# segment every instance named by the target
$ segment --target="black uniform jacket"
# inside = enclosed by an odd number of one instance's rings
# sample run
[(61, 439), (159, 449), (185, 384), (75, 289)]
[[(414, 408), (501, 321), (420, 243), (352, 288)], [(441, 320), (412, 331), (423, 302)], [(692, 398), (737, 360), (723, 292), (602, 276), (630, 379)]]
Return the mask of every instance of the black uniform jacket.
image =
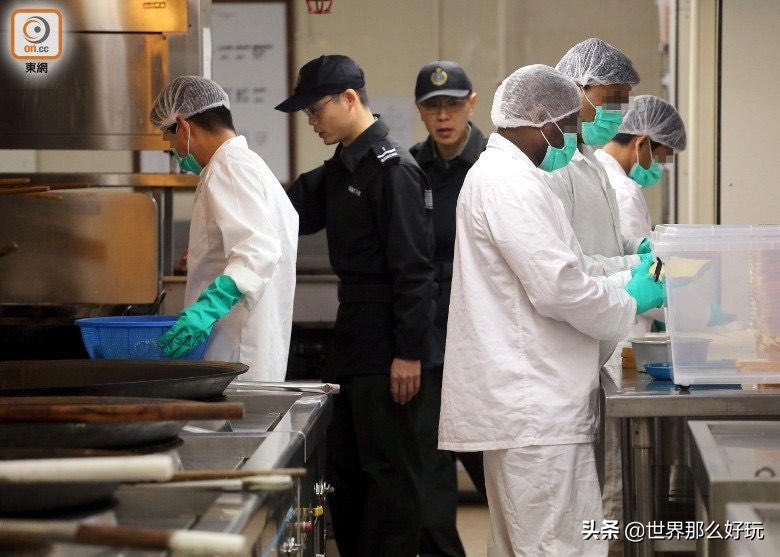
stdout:
[(312, 234), (325, 227), (331, 266), (340, 280), (339, 293), (340, 302), (330, 355), (326, 364), (325, 378), (361, 374), (387, 374), (394, 357), (427, 361), (434, 309), (433, 233), (430, 218), (430, 194), (425, 176), (409, 153), (389, 136), (387, 126), (379, 118), (346, 149), (339, 145), (333, 157), (315, 170), (302, 174), (287, 192), (300, 217), (300, 235)]
[(430, 365), (443, 365), (451, 287), (452, 269), (456, 228), (456, 211), (457, 199), (468, 171), (477, 160), (486, 147), (487, 140), (478, 128), (471, 123), (471, 134), (460, 155), (447, 162), (435, 155), (433, 140), (429, 135), (426, 141), (415, 144), (409, 151), (426, 174), (433, 193), (433, 225), (435, 241), (434, 263), (439, 293), (436, 305), (435, 330), (432, 336), (429, 360)]

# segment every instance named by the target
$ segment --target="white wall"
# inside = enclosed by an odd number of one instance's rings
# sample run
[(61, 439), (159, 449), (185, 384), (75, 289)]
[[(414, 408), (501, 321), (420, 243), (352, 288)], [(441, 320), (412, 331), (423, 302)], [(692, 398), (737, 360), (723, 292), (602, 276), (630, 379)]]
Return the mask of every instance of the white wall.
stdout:
[(723, 0), (722, 29), (720, 138), (720, 223), (780, 223), (780, 183), (777, 177), (775, 158), (780, 150), (780, 122), (777, 117), (777, 100), (780, 96), (780, 74), (777, 59), (778, 37), (777, 31), (780, 27), (780, 6), (776, 0)]

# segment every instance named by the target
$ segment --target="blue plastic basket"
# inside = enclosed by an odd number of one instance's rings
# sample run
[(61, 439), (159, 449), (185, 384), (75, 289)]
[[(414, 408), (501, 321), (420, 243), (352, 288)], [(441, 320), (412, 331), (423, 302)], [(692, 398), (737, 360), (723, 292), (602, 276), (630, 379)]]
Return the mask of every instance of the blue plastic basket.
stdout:
[[(155, 316), (119, 316), (77, 319), (75, 322), (80, 328), (85, 347), (91, 359), (169, 359), (156, 344), (177, 320), (175, 315)], [(209, 338), (191, 351), (184, 359), (193, 360), (201, 360), (207, 347)]]

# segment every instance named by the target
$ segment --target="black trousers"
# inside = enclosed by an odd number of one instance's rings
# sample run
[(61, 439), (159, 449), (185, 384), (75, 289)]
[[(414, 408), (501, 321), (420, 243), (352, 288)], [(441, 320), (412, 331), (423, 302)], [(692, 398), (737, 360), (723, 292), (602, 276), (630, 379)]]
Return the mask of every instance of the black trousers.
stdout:
[(438, 450), (438, 429), (440, 413), (443, 367), (439, 367), (423, 370), (420, 393), (417, 402), (417, 430), (422, 449), (424, 470), (423, 475), (423, 513), (421, 539), (419, 552), (421, 556), (442, 556), (463, 557), (465, 552), (457, 531), (456, 522), (458, 498), (457, 479), (455, 457), (460, 458), (476, 487), (486, 499), (482, 452), (460, 453)]
[(414, 404), (398, 405), (391, 398), (389, 375), (365, 375), (339, 378), (340, 393), (334, 397), (334, 413), (327, 432), (327, 477), (334, 490), (329, 499), (335, 537), (341, 557), (414, 557), (418, 554), (421, 519), (421, 487), (422, 463), (419, 443), (415, 431)]

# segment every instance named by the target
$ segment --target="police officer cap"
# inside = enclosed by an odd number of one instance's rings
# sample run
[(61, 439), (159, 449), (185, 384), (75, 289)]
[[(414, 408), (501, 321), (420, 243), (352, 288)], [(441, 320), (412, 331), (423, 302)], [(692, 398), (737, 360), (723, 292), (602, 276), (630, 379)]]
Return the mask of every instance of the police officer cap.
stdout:
[(366, 85), (363, 71), (350, 57), (342, 55), (324, 55), (305, 64), (299, 71), (297, 81), (293, 95), (274, 108), (284, 112), (295, 112), (309, 106), (324, 96), (337, 94), (349, 89), (361, 89)]
[(418, 74), (415, 89), (415, 102), (420, 103), (435, 96), (443, 96), (464, 97), (469, 95), (472, 91), (472, 84), (462, 67), (454, 61), (438, 60), (424, 66)]

